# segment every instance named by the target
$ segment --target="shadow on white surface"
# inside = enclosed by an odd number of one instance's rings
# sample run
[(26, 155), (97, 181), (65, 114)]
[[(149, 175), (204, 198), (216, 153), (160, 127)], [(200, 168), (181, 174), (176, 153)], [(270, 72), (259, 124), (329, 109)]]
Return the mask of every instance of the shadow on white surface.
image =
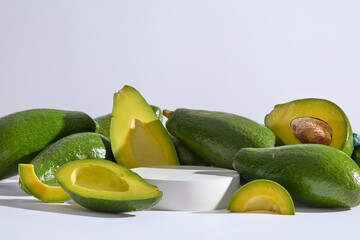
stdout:
[[(297, 203), (295, 203), (295, 213), (331, 213), (348, 211), (351, 209), (347, 208), (318, 208), (307, 206), (303, 204)], [(230, 213), (225, 209), (221, 209), (217, 210), (205, 211), (194, 212), (192, 213), (201, 214), (221, 214)], [(251, 211), (240, 214), (261, 214), (280, 215), (278, 214), (270, 211), (262, 210), (259, 210), (255, 211)]]
[(0, 207), (7, 207), (23, 209), (36, 211), (65, 214), (81, 216), (103, 218), (122, 218), (133, 217), (136, 215), (125, 213), (105, 213), (93, 211), (89, 210), (78, 205), (71, 201), (64, 203), (46, 203), (37, 199), (36, 199), (22, 191), (19, 187), (17, 177), (11, 177), (13, 178), (6, 179), (0, 182)]
[(351, 209), (349, 208), (325, 208), (313, 207), (307, 206), (303, 204), (299, 203), (295, 203), (295, 212), (308, 213), (323, 213), (340, 212), (348, 211)]
[(15, 196), (19, 197), (24, 196), (30, 196), (24, 192), (20, 190), (18, 183), (19, 182), (2, 182), (4, 183), (0, 183), (0, 196)]
[(105, 218), (121, 218), (134, 217), (135, 215), (124, 213), (116, 213), (118, 214), (110, 213), (105, 213), (92, 211), (85, 208), (79, 206), (70, 201), (66, 203), (56, 204), (58, 203), (46, 203), (36, 199), (0, 199), (0, 206), (16, 208), (37, 211), (48, 212), (64, 214), (90, 217)]

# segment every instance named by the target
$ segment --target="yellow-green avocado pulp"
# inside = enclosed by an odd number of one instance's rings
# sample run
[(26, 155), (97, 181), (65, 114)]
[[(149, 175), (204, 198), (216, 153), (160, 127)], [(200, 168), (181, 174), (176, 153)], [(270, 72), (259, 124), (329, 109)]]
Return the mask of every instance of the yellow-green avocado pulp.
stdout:
[(300, 140), (295, 136), (294, 132), (291, 128), (291, 121), (298, 118), (308, 117), (322, 120), (328, 124), (332, 130), (332, 139), (329, 145), (344, 152), (349, 156), (351, 156), (353, 149), (353, 136), (351, 126), (347, 117), (340, 107), (330, 101), (324, 99), (308, 98), (306, 99), (301, 99), (282, 104), (278, 104), (274, 108), (265, 118), (265, 126), (272, 130), (279, 140), (285, 145), (301, 144)]
[(148, 183), (135, 173), (128, 169), (120, 165), (107, 160), (90, 159), (70, 162), (60, 167), (55, 175), (57, 181), (65, 190), (73, 201), (84, 207), (97, 211), (106, 212), (124, 212), (144, 210), (150, 208), (159, 202), (162, 196), (162, 192), (156, 187)]

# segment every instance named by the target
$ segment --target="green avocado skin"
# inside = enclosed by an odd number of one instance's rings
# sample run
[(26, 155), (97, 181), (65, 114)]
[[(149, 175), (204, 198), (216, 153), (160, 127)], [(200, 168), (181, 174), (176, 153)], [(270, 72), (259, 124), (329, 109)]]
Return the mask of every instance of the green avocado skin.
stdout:
[(260, 148), (265, 147), (274, 147), (276, 138), (271, 130), (247, 118), (228, 113), (180, 108), (175, 110), (166, 123), (166, 127), (169, 132), (183, 143), (192, 151), (200, 156), (212, 166), (232, 169), (232, 160), (234, 156), (241, 148), (248, 147)]
[[(94, 119), (98, 124), (98, 128), (96, 132), (108, 138), (110, 138), (110, 128), (111, 118), (111, 114), (107, 114), (102, 116), (101, 116)], [(161, 122), (163, 118), (163, 117), (161, 109), (159, 107), (152, 105), (150, 105), (152, 109)]]
[(72, 200), (81, 206), (95, 211), (102, 212), (116, 213), (123, 212), (128, 212), (145, 210), (150, 208), (156, 205), (162, 198), (162, 194), (156, 197), (144, 199), (126, 200), (120, 200), (102, 199), (94, 198), (90, 196), (84, 196), (80, 195), (75, 192), (71, 191), (70, 189), (65, 186), (64, 188), (66, 192)]
[(55, 178), (55, 172), (62, 165), (71, 161), (91, 159), (106, 159), (115, 162), (115, 159), (112, 153), (109, 139), (97, 133), (86, 132), (84, 133), (78, 133), (67, 136), (59, 140), (48, 147), (38, 154), (30, 163), (34, 165), (34, 170), (40, 181), (47, 185), (54, 186), (59, 186)]
[(351, 158), (355, 161), (358, 166), (360, 166), (360, 146), (358, 146), (354, 148)]
[[(73, 184), (69, 184), (67, 179), (72, 177), (65, 174), (65, 176), (58, 172), (62, 171), (58, 171), (55, 173), (55, 177), (58, 183), (66, 192), (72, 200), (81, 206), (95, 211), (113, 213), (126, 212), (139, 211), (148, 209), (154, 206), (162, 199), (163, 193), (159, 190), (157, 196), (152, 197), (148, 198), (128, 199), (105, 199), (99, 196), (95, 193), (91, 194), (91, 195), (79, 193), (73, 188)], [(134, 179), (143, 184), (149, 184), (136, 173), (125, 167), (117, 163), (109, 162), (107, 164), (112, 164), (116, 166), (119, 170), (119, 174), (123, 176), (125, 180), (127, 175), (132, 175)], [(84, 163), (92, 161), (96, 162), (103, 161), (103, 159), (89, 159), (84, 161)], [(63, 165), (63, 166), (77, 162), (70, 162)]]
[(73, 111), (67, 111), (55, 109), (32, 109), (30, 110), (18, 112), (0, 118), (0, 180), (17, 174), (18, 164), (30, 162), (39, 152), (50, 144), (68, 135), (79, 132), (94, 132), (96, 128), (96, 125), (93, 119), (83, 112)]
[(267, 179), (275, 181), (285, 187), (293, 198), (295, 200), (314, 207), (342, 207), (349, 208), (359, 205), (360, 201), (360, 169), (357, 165), (348, 155), (341, 151), (332, 147), (318, 144), (301, 144), (297, 145), (291, 145), (269, 148), (246, 148), (242, 149), (235, 155), (233, 165), (240, 175), (249, 180), (262, 179)]
[(169, 135), (175, 147), (177, 153), (178, 159), (181, 165), (204, 166), (209, 166), (209, 164), (197, 154), (190, 150), (178, 139), (170, 134)]

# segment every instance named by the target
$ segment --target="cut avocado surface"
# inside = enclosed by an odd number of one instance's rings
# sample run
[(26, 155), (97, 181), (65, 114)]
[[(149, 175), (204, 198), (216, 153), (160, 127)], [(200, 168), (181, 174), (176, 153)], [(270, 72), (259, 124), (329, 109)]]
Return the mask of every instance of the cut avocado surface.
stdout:
[(21, 184), (25, 191), (38, 199), (45, 202), (54, 203), (64, 202), (70, 200), (69, 196), (67, 194), (62, 187), (57, 187), (49, 186), (41, 182), (36, 175), (34, 170), (34, 166), (31, 164), (19, 164), (19, 180)]
[[(107, 114), (102, 116), (101, 116), (94, 119), (98, 124), (98, 126), (97, 133), (101, 134), (104, 136), (108, 138), (110, 138), (110, 128), (111, 118), (111, 114)], [(163, 118), (162, 111), (160, 108), (154, 105), (150, 105), (150, 106), (159, 120), (162, 121)]]
[(156, 187), (147, 183), (140, 176), (123, 166), (106, 160), (90, 159), (92, 160), (83, 160), (70, 162), (60, 167), (56, 173), (55, 176), (60, 185), (64, 188), (73, 201), (84, 207), (97, 211), (108, 212), (124, 212), (144, 210), (152, 207), (159, 202), (162, 196), (162, 192)]
[(129, 168), (148, 166), (171, 165), (179, 165), (175, 148), (165, 128), (152, 109), (137, 90), (129, 86), (125, 86), (122, 90), (114, 94), (113, 110), (111, 120), (110, 133), (111, 147), (117, 162)]
[(35, 173), (44, 184), (54, 186), (58, 186), (54, 175), (57, 169), (62, 165), (70, 161), (89, 159), (106, 159), (111, 161), (115, 161), (114, 157), (112, 153), (110, 141), (105, 137), (97, 133), (89, 132), (81, 133), (72, 134), (61, 139), (49, 146), (37, 155), (30, 163), (34, 165)]
[(295, 209), (293, 201), (290, 195), (284, 187), (277, 183), (273, 181), (263, 179), (259, 179), (247, 183), (238, 189), (235, 193), (230, 200), (229, 204), (227, 209), (232, 212), (243, 212), (259, 210), (266, 210), (286, 215), (295, 215)]
[(340, 107), (330, 101), (324, 99), (308, 98), (306, 99), (301, 99), (282, 104), (276, 105), (273, 110), (265, 118), (265, 126), (271, 129), (283, 144), (288, 145), (306, 143), (315, 143), (328, 145), (343, 151), (348, 155), (351, 156), (353, 149), (353, 136), (351, 127), (347, 117)]

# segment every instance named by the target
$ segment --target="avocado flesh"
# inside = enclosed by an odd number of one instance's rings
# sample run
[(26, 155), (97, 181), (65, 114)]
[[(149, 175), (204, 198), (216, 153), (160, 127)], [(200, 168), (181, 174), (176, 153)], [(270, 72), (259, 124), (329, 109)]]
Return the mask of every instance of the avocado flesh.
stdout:
[(58, 182), (66, 191), (71, 198), (80, 205), (93, 210), (107, 212), (122, 212), (142, 210), (152, 207), (162, 198), (162, 192), (158, 188), (145, 182), (139, 175), (120, 165), (109, 161), (92, 159), (93, 160), (73, 161), (61, 166), (55, 175)]
[(276, 105), (271, 113), (268, 114), (265, 118), (265, 126), (272, 130), (282, 143), (285, 145), (301, 144), (301, 141), (296, 137), (292, 128), (291, 127), (291, 121), (294, 119), (306, 117), (319, 119), (327, 123), (332, 130), (332, 138), (329, 145), (337, 149), (344, 151), (347, 155), (351, 156), (353, 149), (353, 136), (351, 127), (347, 117), (340, 107), (330, 101), (323, 99), (307, 98), (309, 99), (301, 99), (282, 104)]
[(39, 180), (35, 173), (33, 164), (19, 164), (19, 180), (21, 184), (25, 191), (38, 199), (45, 202), (54, 203), (64, 202), (70, 200), (69, 196), (66, 193), (63, 188), (59, 187), (55, 187), (46, 185)]
[(80, 133), (72, 134), (61, 139), (51, 145), (38, 154), (30, 163), (34, 165), (35, 173), (44, 184), (52, 186), (58, 186), (54, 174), (60, 166), (68, 162), (76, 160), (97, 159), (106, 159), (111, 161), (115, 161), (114, 157), (112, 153), (110, 141), (105, 137), (96, 133), (86, 132), (84, 133)]
[[(102, 116), (101, 116), (94, 119), (98, 124), (99, 126), (97, 132), (98, 133), (108, 138), (110, 138), (110, 130), (111, 114), (107, 114)], [(150, 105), (150, 106), (159, 120), (162, 121), (163, 115), (162, 117), (162, 112), (160, 108), (156, 106), (152, 105)]]
[(165, 165), (179, 165), (175, 148), (165, 128), (149, 105), (137, 90), (129, 86), (125, 86), (122, 90), (114, 94), (114, 102), (110, 130), (110, 138), (113, 153), (117, 162), (129, 168), (148, 166)]
[(0, 118), (0, 180), (12, 176), (16, 174), (18, 170), (18, 164), (23, 163), (29, 163), (38, 153), (49, 145), (66, 136), (74, 133), (83, 132), (94, 132), (96, 128), (96, 125), (93, 119), (83, 112), (58, 110), (59, 109), (33, 109), (29, 110), (18, 112)]
[(197, 154), (213, 166), (232, 169), (232, 161), (233, 157), (239, 149), (246, 147), (274, 147), (276, 138), (271, 130), (247, 118), (228, 113), (180, 108), (172, 112), (164, 109), (164, 115), (168, 117), (168, 121), (166, 123), (166, 127), (170, 134), (177, 138), (189, 149)]
[(228, 210), (234, 212), (242, 212), (260, 210), (266, 210), (274, 212), (281, 214), (290, 215), (295, 215), (295, 209), (293, 201), (290, 195), (283, 186), (277, 183), (269, 180), (262, 179), (258, 179), (250, 182), (239, 188), (229, 201)]
[(299, 144), (268, 148), (246, 148), (242, 149), (235, 155), (233, 166), (242, 176), (249, 180), (262, 179), (267, 179), (272, 180), (282, 185), (291, 195), (293, 199), (308, 205), (318, 207), (343, 207), (347, 208), (359, 205), (360, 201), (360, 169), (352, 159), (342, 151), (326, 145), (314, 144)]

